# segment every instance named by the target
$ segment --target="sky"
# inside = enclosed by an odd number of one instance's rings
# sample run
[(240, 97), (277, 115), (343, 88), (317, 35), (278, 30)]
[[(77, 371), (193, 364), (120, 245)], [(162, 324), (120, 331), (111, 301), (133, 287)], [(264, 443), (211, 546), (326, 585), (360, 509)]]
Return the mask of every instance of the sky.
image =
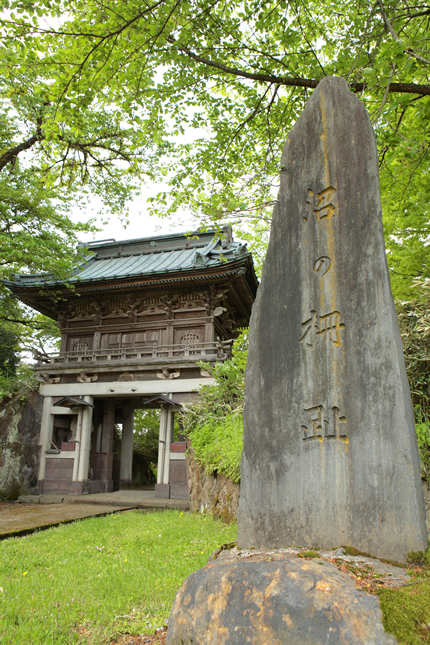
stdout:
[[(126, 228), (119, 218), (111, 217), (107, 224), (102, 223), (102, 218), (98, 217), (96, 223), (102, 230), (93, 234), (82, 233), (77, 237), (83, 242), (113, 238), (117, 241), (142, 237), (146, 237), (177, 232), (185, 232), (195, 229), (191, 214), (185, 211), (181, 213), (174, 219), (152, 217), (148, 215), (147, 199), (154, 196), (164, 188), (161, 184), (149, 184), (142, 187), (141, 195), (129, 203), (129, 222)], [(72, 211), (72, 220), (77, 221), (86, 221), (94, 217), (101, 206), (101, 202), (93, 197), (91, 204), (84, 210), (76, 208)]]

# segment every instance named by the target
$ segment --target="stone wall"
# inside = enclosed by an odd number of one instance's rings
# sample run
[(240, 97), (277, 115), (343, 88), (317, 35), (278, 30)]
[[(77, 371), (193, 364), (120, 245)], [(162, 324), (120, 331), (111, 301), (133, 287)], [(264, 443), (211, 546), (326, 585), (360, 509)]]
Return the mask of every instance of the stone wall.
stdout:
[(199, 466), (194, 457), (194, 453), (190, 441), (187, 437), (187, 451), (186, 458), (188, 482), (191, 510), (203, 513), (210, 513), (216, 518), (221, 518), (224, 522), (229, 523), (236, 520), (240, 491), (240, 485), (232, 482), (223, 475), (219, 475), (215, 474), (209, 475)]
[(23, 394), (19, 393), (7, 402), (0, 404), (0, 499), (15, 499), (21, 494), (36, 492), (38, 470), (39, 466), (39, 439), (42, 411), (43, 397), (34, 391), (29, 394), (25, 394), (25, 398), (22, 402)]

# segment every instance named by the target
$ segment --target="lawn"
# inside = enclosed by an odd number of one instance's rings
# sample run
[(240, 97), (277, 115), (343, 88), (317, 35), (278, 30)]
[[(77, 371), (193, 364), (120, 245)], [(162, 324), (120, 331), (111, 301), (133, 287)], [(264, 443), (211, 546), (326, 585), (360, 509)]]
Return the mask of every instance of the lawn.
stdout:
[[(160, 512), (129, 511), (98, 518), (90, 518), (35, 533), (25, 537), (8, 539), (0, 542), (0, 641), (2, 645), (68, 645), (73, 643), (103, 645), (122, 634), (152, 633), (166, 624), (175, 594), (190, 573), (206, 564), (209, 555), (222, 544), (236, 540), (236, 525), (226, 525), (210, 516), (167, 510)], [(394, 634), (400, 644), (415, 645), (430, 641), (430, 549), (424, 561), (424, 569), (415, 568), (412, 574), (418, 583), (398, 590), (380, 588), (379, 593), (385, 629)]]
[(226, 525), (210, 517), (170, 510), (160, 512), (129, 511), (98, 518), (90, 518), (35, 533), (25, 537), (8, 539), (0, 542), (0, 642), (4, 645), (55, 645), (76, 643), (103, 644), (120, 634), (150, 633), (166, 623), (175, 594), (190, 573), (206, 564), (209, 554), (222, 544), (236, 539), (236, 525)]

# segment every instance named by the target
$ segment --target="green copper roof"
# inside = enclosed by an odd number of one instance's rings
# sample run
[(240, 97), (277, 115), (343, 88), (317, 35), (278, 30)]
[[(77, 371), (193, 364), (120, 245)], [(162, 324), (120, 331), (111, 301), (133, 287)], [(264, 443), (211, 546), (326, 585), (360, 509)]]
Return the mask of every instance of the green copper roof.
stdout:
[[(110, 241), (85, 245), (94, 255), (79, 267), (69, 279), (68, 283), (87, 283), (155, 275), (210, 269), (218, 267), (225, 267), (226, 263), (247, 257), (251, 255), (244, 244), (233, 241), (230, 227), (224, 227), (224, 237), (219, 237), (214, 230), (188, 236), (181, 234), (144, 238), (116, 242)], [(5, 282), (12, 290), (21, 287), (53, 286), (60, 283), (48, 275), (30, 275), (20, 274), (14, 276), (14, 282)]]

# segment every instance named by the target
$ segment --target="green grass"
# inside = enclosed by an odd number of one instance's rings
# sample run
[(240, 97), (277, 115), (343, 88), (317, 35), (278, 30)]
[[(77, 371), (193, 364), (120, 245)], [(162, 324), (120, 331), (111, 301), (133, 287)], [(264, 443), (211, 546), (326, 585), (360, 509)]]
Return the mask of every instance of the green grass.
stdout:
[(130, 511), (99, 518), (90, 518), (23, 537), (0, 541), (0, 642), (4, 645), (55, 645), (77, 643), (103, 644), (116, 635), (127, 633), (136, 634), (153, 632), (167, 620), (175, 594), (190, 573), (206, 564), (209, 554), (222, 544), (236, 539), (236, 526), (224, 524), (210, 517), (170, 510), (150, 513)]
[[(5, 645), (69, 645), (75, 643), (97, 645), (107, 643), (120, 634), (152, 633), (167, 621), (176, 592), (190, 573), (206, 564), (209, 555), (220, 546), (236, 539), (236, 525), (226, 525), (211, 517), (168, 510), (148, 513), (132, 511), (96, 518), (90, 518), (23, 537), (0, 541), (0, 644)], [(379, 593), (385, 631), (393, 634), (401, 645), (417, 645), (430, 641), (430, 573), (430, 548), (423, 569), (416, 568), (414, 576), (425, 581), (399, 590), (382, 589)], [(299, 555), (313, 557), (311, 551)]]

